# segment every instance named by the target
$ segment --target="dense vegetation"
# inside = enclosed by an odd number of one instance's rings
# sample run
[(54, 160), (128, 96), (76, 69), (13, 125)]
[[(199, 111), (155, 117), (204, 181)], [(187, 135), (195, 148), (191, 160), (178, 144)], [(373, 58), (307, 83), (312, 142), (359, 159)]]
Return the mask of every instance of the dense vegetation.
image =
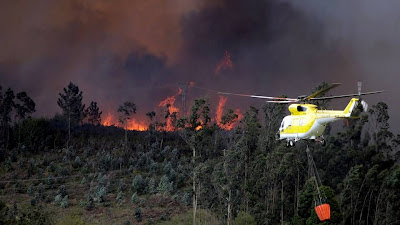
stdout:
[[(62, 91), (58, 103), (63, 113), (50, 119), (29, 117), (35, 110), (35, 104), (24, 92), (18, 93), (16, 98), (11, 88), (4, 92), (0, 88), (0, 156), (1, 162), (0, 199), (0, 224), (208, 224), (319, 224), (314, 208), (317, 195), (314, 177), (309, 168), (305, 149), (308, 144), (311, 151), (323, 185), (320, 190), (331, 206), (332, 216), (325, 224), (400, 224), (400, 174), (398, 146), (400, 142), (400, 136), (390, 133), (388, 119), (388, 106), (382, 102), (372, 106), (368, 113), (361, 113), (361, 119), (345, 121), (339, 133), (334, 134), (327, 128), (325, 136), (328, 144), (324, 147), (317, 143), (298, 142), (294, 148), (287, 148), (284, 142), (276, 141), (275, 136), (281, 120), (286, 113), (286, 105), (265, 104), (261, 109), (251, 106), (233, 130), (225, 130), (211, 120), (208, 99), (198, 99), (193, 103), (191, 114), (186, 118), (178, 119), (176, 114), (167, 114), (164, 119), (174, 118), (175, 132), (167, 132), (162, 129), (164, 121), (154, 121), (154, 112), (148, 113), (151, 123), (146, 132), (130, 131), (115, 127), (100, 126), (100, 109), (94, 101), (87, 109), (82, 103), (82, 93), (76, 85), (71, 83)], [(136, 104), (125, 101), (118, 110), (121, 114), (121, 122), (125, 124), (136, 112)], [(233, 110), (227, 110), (220, 123), (231, 124), (238, 119)]]

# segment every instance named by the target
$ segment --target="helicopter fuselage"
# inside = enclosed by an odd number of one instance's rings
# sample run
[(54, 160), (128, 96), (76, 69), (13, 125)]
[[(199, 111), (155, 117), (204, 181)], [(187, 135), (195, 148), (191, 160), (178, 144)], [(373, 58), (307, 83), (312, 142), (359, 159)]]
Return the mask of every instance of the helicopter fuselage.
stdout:
[(347, 106), (344, 110), (319, 110), (316, 105), (310, 104), (290, 104), (289, 109), (291, 115), (287, 116), (282, 120), (281, 125), (279, 129), (280, 139), (285, 139), (292, 144), (297, 141), (303, 139), (310, 139), (314, 140), (322, 137), (325, 130), (327, 124), (332, 122), (351, 117), (352, 112), (356, 106), (359, 99), (355, 98), (352, 98)]

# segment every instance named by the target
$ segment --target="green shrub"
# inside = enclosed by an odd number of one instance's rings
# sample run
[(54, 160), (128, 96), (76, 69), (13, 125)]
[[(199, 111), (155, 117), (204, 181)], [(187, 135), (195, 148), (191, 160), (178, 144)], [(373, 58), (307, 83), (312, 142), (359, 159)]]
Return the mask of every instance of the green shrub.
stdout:
[(131, 202), (134, 204), (136, 204), (138, 199), (137, 194), (137, 192), (134, 192), (131, 197)]
[(63, 197), (67, 195), (68, 195), (68, 193), (66, 189), (65, 185), (61, 185), (60, 187), (59, 185), (59, 188), (57, 192), (57, 194), (61, 195)]
[(64, 217), (55, 224), (56, 225), (85, 225), (88, 224), (84, 222), (80, 216), (76, 215), (69, 215)]
[(50, 188), (52, 189), (54, 185), (55, 181), (53, 176), (51, 175), (49, 175), (45, 181), (46, 183), (49, 187)]
[(139, 194), (145, 194), (146, 192), (146, 183), (144, 178), (140, 175), (136, 175), (133, 179), (132, 183), (131, 188), (133, 192), (137, 192)]
[(97, 200), (100, 203), (105, 201), (105, 197), (107, 193), (106, 187), (102, 186), (103, 187), (98, 187), (96, 190), (96, 194), (95, 192)]
[(150, 194), (154, 194), (156, 192), (155, 185), (155, 180), (153, 177), (149, 180), (148, 185), (148, 191)]
[(79, 168), (82, 164), (79, 156), (76, 156), (76, 157), (73, 164), (72, 164), (74, 168)]
[[(181, 214), (173, 216), (170, 220), (157, 222), (157, 225), (177, 225), (175, 224), (184, 225), (189, 225), (193, 224), (193, 213), (192, 211), (188, 211), (188, 212)], [(196, 224), (200, 224), (199, 218), (200, 219), (201, 217), (201, 224), (214, 225), (221, 225), (221, 223), (219, 219), (213, 214), (210, 211), (206, 210), (197, 210)]]
[(256, 225), (256, 221), (255, 220), (250, 214), (240, 211), (234, 221), (234, 224), (237, 225)]
[(61, 202), (63, 198), (61, 194), (59, 194), (55, 196), (54, 201), (54, 205), (59, 205)]
[(120, 191), (124, 191), (126, 189), (126, 185), (125, 184), (124, 179), (120, 179), (118, 189), (118, 193)]
[(119, 191), (116, 197), (116, 201), (120, 204), (122, 204), (123, 198), (123, 192), (121, 191)]
[(165, 174), (161, 179), (157, 188), (157, 191), (162, 194), (169, 193), (171, 193), (173, 190), (173, 182), (169, 182), (169, 180), (167, 176)]
[(192, 198), (192, 194), (188, 192), (186, 192), (182, 197), (182, 202), (187, 206), (189, 206), (191, 204)]
[(85, 210), (86, 209), (88, 211), (92, 210), (94, 207), (94, 200), (91, 194), (86, 194)]
[(65, 195), (63, 199), (62, 199), (60, 204), (62, 208), (67, 208), (69, 206), (68, 201), (68, 195), (66, 195), (66, 197)]

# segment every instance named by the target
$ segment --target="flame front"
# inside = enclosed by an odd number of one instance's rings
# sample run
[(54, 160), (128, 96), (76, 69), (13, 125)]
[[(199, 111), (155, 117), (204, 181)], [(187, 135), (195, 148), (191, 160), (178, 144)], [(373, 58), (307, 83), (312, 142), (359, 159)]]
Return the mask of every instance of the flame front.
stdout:
[[(143, 121), (139, 121), (135, 119), (131, 119), (127, 121), (127, 129), (130, 130), (144, 131), (147, 130), (148, 126), (148, 124), (147, 123)], [(116, 126), (122, 128), (124, 128), (124, 124), (119, 123), (119, 122), (118, 118), (114, 116), (109, 111), (104, 119), (102, 119), (102, 125), (107, 126)]]
[(110, 111), (104, 119), (102, 119), (102, 125), (107, 126), (111, 126), (116, 124), (114, 122), (113, 124), (113, 119), (114, 121), (112, 114), (111, 115)]
[[(160, 128), (166, 131), (176, 131), (176, 125), (174, 124), (176, 117), (171, 116), (180, 112), (179, 108), (175, 106), (176, 97), (182, 94), (183, 90), (179, 88), (177, 93), (171, 96), (166, 97), (165, 99), (158, 103), (158, 107), (162, 107), (167, 110), (166, 112), (167, 114), (165, 126)], [(225, 106), (227, 102), (227, 97), (219, 96), (219, 100), (216, 112), (215, 119), (216, 124), (221, 128), (226, 130), (230, 130), (234, 128), (237, 122), (241, 120), (243, 116), (240, 111), (240, 109), (237, 109), (233, 112), (239, 116), (234, 123), (226, 124), (222, 124), (222, 118)], [(132, 118), (127, 121), (127, 129), (129, 130), (146, 131), (149, 126), (149, 122), (145, 120), (140, 120), (136, 118)], [(103, 114), (102, 125), (107, 126), (116, 126), (124, 129), (124, 124), (120, 123), (117, 116), (109, 112), (107, 114)], [(201, 125), (195, 128), (199, 130), (203, 128), (203, 124), (201, 120), (200, 121)], [(194, 86), (194, 82), (191, 82), (187, 85), (190, 87)]]

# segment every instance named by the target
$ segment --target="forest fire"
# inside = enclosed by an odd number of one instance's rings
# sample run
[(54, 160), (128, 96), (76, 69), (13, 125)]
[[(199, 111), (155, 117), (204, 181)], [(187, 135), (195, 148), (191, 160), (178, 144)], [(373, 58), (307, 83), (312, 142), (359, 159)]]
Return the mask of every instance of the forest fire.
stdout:
[(174, 105), (176, 98), (178, 95), (182, 94), (182, 90), (180, 87), (175, 95), (168, 97), (164, 100), (159, 103), (158, 106), (161, 107), (166, 107), (166, 116), (165, 116), (167, 120), (166, 123), (164, 130), (169, 131), (174, 131), (175, 129), (175, 127), (173, 123), (174, 117), (176, 120), (176, 114), (180, 111), (178, 110), (180, 109), (175, 106)]
[[(175, 104), (176, 98), (177, 97), (182, 94), (183, 90), (180, 88), (178, 88), (178, 92), (171, 96), (166, 97), (165, 99), (158, 103), (158, 107), (162, 108), (164, 114), (160, 116), (165, 119), (165, 124), (157, 129), (162, 130), (170, 132), (177, 130), (175, 123), (178, 116), (177, 114), (181, 111)], [(240, 109), (237, 109), (233, 112), (238, 116), (233, 123), (226, 124), (222, 124), (222, 119), (224, 111), (224, 108), (228, 99), (223, 96), (219, 96), (219, 100), (215, 116), (215, 123), (221, 128), (226, 130), (230, 130), (234, 128), (237, 122), (242, 118), (242, 114), (240, 113)], [(127, 129), (130, 130), (145, 131), (148, 129), (149, 125), (148, 121), (135, 118), (131, 118), (133, 119), (128, 120)], [(108, 112), (102, 119), (102, 125), (107, 126), (116, 126), (122, 128), (125, 126), (119, 121), (118, 115)], [(196, 128), (196, 130), (200, 130), (204, 127), (201, 125)], [(190, 85), (194, 85), (194, 82), (190, 82)]]
[[(148, 129), (148, 124), (144, 121), (138, 121), (135, 119), (129, 119), (127, 123), (127, 129), (130, 130), (144, 131)], [(113, 115), (111, 112), (107, 113), (106, 117), (102, 119), (102, 125), (107, 126), (115, 126), (119, 127), (124, 128), (124, 126), (123, 124), (119, 122), (118, 118)]]
[(226, 50), (224, 54), (224, 56), (222, 60), (218, 63), (216, 67), (215, 72), (216, 75), (220, 73), (221, 70), (231, 69), (232, 71), (233, 67), (233, 63), (232, 62), (230, 53)]
[(227, 99), (227, 97), (221, 96), (219, 96), (219, 101), (216, 113), (216, 123), (220, 126), (222, 126), (221, 121), (223, 110), (224, 107), (226, 103)]
[(216, 113), (216, 117), (215, 117), (217, 125), (221, 128), (226, 130), (230, 130), (233, 129), (236, 124), (237, 121), (240, 121), (243, 116), (240, 112), (240, 109), (236, 109), (234, 112), (238, 117), (233, 123), (227, 124), (222, 124), (222, 118), (224, 107), (227, 101), (227, 97), (221, 96), (219, 96), (219, 101)]

